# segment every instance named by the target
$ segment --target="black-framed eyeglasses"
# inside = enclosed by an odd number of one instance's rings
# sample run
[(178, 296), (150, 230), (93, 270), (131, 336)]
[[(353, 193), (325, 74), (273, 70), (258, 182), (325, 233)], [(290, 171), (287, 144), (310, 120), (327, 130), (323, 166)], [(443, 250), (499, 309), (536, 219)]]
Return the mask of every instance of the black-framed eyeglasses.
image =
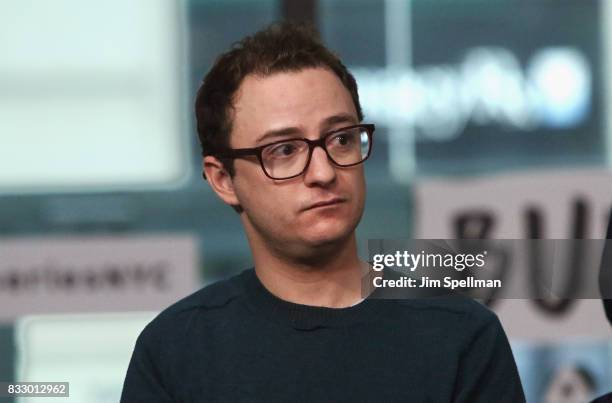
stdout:
[(298, 138), (284, 139), (253, 148), (230, 149), (212, 154), (218, 157), (231, 159), (256, 155), (265, 174), (271, 179), (278, 180), (294, 178), (305, 172), (308, 167), (315, 147), (320, 146), (326, 153), (329, 160), (339, 167), (349, 167), (363, 163), (370, 155), (372, 147), (372, 138), (375, 128), (375, 124), (359, 124), (336, 129), (317, 140), (312, 140), (304, 138)]

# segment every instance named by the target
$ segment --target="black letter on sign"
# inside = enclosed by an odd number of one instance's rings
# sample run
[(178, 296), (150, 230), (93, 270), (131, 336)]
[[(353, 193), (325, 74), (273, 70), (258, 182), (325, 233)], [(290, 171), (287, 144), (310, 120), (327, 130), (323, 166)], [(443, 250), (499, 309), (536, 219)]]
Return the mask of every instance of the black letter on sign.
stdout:
[(606, 315), (611, 325), (612, 323), (612, 299), (609, 298), (612, 294), (612, 248), (610, 244), (612, 241), (612, 206), (609, 212), (609, 217), (606, 237), (606, 241), (601, 263), (599, 277), (599, 287), (603, 302)]
[[(493, 213), (484, 211), (474, 211), (472, 212), (465, 212), (457, 215), (454, 221), (455, 234), (457, 239), (489, 239), (494, 227), (495, 222)], [(490, 258), (496, 255), (499, 260), (499, 264), (497, 268), (498, 273), (491, 277), (504, 281), (506, 276), (510, 262), (510, 257), (506, 250), (491, 245), (486, 249)], [(493, 306), (497, 295), (501, 289), (494, 288), (490, 288), (486, 296), (482, 302), (491, 308)], [(468, 252), (466, 246), (461, 246), (462, 252)], [(475, 254), (482, 251), (469, 251)]]
[(456, 236), (457, 239), (488, 239), (494, 224), (494, 219), (492, 213), (488, 212), (481, 212), (475, 211), (473, 212), (467, 212), (458, 214), (454, 220), (454, 224)]
[[(581, 242), (573, 242), (568, 260), (568, 264), (565, 270), (559, 270), (567, 276), (567, 281), (561, 293), (562, 298), (545, 298), (537, 297), (543, 295), (542, 285), (544, 280), (542, 277), (543, 257), (540, 249), (536, 247), (536, 243), (529, 243), (529, 263), (528, 272), (530, 276), (530, 285), (534, 298), (535, 305), (546, 313), (559, 315), (567, 311), (573, 302), (571, 298), (575, 295), (580, 286), (580, 264), (583, 260), (585, 252)], [(581, 198), (576, 198), (573, 203), (574, 219), (569, 239), (584, 239), (587, 231), (588, 210), (586, 201)], [(536, 207), (528, 207), (526, 215), (527, 227), (527, 239), (542, 239), (544, 230), (542, 214)]]

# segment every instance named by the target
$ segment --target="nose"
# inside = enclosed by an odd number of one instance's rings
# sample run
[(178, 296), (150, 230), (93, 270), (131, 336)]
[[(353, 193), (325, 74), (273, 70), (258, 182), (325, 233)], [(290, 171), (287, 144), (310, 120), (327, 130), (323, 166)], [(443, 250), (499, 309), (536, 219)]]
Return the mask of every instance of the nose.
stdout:
[(314, 185), (324, 186), (334, 182), (336, 178), (336, 168), (330, 160), (322, 147), (318, 146), (312, 150), (311, 159), (304, 175), (305, 184), (309, 186), (316, 186)]

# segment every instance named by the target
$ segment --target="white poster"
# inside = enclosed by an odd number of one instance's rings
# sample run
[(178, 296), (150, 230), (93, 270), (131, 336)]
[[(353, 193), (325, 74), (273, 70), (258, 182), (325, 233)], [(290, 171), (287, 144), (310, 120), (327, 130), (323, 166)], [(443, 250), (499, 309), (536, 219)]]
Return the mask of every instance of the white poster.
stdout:
[(189, 175), (189, 131), (184, 128), (188, 109), (182, 105), (184, 76), (183, 71), (187, 63), (183, 50), (182, 2), (163, 0), (112, 0), (100, 1), (60, 0), (2, 0), (0, 7), (0, 193), (35, 193), (117, 189), (128, 191), (174, 186)]
[[(572, 239), (577, 238), (604, 239), (612, 202), (612, 173), (600, 170), (556, 170), (552, 171), (530, 171), (477, 178), (432, 180), (417, 184), (415, 192), (415, 238), (440, 238), (481, 237), (493, 239), (525, 239), (532, 238), (555, 239)], [(612, 337), (612, 330), (604, 315), (601, 301), (594, 299), (573, 300), (566, 309), (555, 313), (533, 300), (519, 299), (504, 299), (496, 302), (493, 307), (499, 316), (509, 336), (516, 339), (547, 341), (586, 337)]]
[[(119, 402), (123, 382), (137, 337), (148, 322), (152, 320), (157, 313), (135, 313), (60, 315), (30, 316), (18, 321), (16, 325), (16, 339), (18, 358), (16, 373), (19, 382), (67, 382), (67, 392), (70, 397), (45, 397), (44, 402), (75, 402), (104, 403)], [(16, 400), (20, 403), (41, 401), (39, 397), (23, 397)]]
[(196, 236), (182, 235), (103, 236), (19, 238), (0, 238), (0, 321), (9, 322), (22, 315), (62, 313), (141, 311), (158, 311), (194, 291), (200, 283), (198, 277), (199, 260)]

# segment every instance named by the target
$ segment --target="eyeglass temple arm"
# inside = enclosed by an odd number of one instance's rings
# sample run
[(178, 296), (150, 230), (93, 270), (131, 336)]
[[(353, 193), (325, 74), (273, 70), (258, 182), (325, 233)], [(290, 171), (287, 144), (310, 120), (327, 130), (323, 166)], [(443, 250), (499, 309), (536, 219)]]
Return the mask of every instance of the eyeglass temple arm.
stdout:
[(254, 155), (258, 155), (262, 147), (258, 147), (256, 148), (252, 148), (234, 149), (223, 151), (216, 153), (210, 155), (221, 158), (233, 158), (243, 156)]

